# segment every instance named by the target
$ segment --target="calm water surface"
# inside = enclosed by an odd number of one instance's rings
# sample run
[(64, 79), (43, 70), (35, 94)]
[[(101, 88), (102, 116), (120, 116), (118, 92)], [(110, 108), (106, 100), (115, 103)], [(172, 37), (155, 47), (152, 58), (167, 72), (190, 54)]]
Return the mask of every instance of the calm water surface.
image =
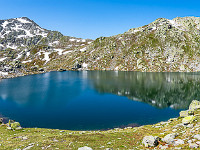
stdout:
[(65, 72), (54, 72), (37, 75), (26, 76), (12, 79), (8, 79), (0, 81), (0, 116), (7, 117), (20, 122), (23, 127), (35, 127), (77, 130), (95, 130), (126, 126), (150, 124), (166, 120), (173, 117), (177, 117), (180, 110), (187, 109), (190, 102), (194, 99), (200, 99), (200, 73), (150, 73), (128, 72), (100, 71), (67, 71)]

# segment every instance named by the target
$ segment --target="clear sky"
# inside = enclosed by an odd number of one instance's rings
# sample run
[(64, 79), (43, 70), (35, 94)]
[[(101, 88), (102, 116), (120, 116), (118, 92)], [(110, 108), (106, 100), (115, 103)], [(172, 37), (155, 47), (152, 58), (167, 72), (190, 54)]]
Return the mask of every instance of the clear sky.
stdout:
[(89, 38), (93, 39), (97, 38), (101, 36), (110, 36), (125, 32), (131, 28), (142, 26), (148, 24), (156, 19), (161, 17), (164, 18), (172, 19), (176, 17), (195, 16), (197, 17), (200, 16), (200, 1), (198, 0), (157, 0), (0, 0), (0, 20), (25, 16), (33, 20), (42, 27), (51, 30), (55, 30), (59, 31), (65, 35), (78, 37), (83, 38)]

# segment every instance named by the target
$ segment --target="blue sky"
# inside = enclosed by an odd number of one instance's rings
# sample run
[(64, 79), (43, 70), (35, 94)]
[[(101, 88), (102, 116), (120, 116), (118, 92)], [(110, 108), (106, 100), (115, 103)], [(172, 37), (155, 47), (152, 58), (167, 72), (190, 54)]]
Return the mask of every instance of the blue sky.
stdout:
[(101, 36), (110, 36), (122, 33), (132, 28), (142, 26), (148, 24), (156, 19), (161, 17), (164, 18), (172, 19), (176, 17), (193, 16), (200, 17), (200, 1), (184, 0), (165, 0), (167, 1), (159, 0), (0, 0), (0, 20), (25, 16), (33, 20), (42, 27), (51, 30), (55, 30), (59, 31), (65, 35), (78, 37), (95, 39)]

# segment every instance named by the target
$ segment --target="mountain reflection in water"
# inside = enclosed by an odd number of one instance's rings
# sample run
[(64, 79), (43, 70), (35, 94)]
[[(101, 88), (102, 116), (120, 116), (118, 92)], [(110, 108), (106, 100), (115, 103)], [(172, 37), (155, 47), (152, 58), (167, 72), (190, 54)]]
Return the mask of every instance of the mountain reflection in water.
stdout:
[(189, 105), (193, 99), (200, 99), (200, 73), (153, 73), (131, 72), (120, 72), (108, 71), (110, 72), (99, 71), (88, 75), (90, 79), (91, 78), (93, 82), (95, 89), (101, 93), (110, 93), (115, 94), (121, 96), (125, 96), (131, 100), (144, 102), (154, 106), (158, 108), (163, 108), (170, 107), (176, 109), (187, 109)]
[(116, 127), (133, 126), (156, 123), (157, 122), (166, 120), (172, 117), (177, 117), (179, 113), (180, 109), (187, 109), (190, 102), (194, 99), (200, 99), (200, 90), (199, 86), (200, 82), (200, 73), (154, 73), (101, 71), (67, 71), (65, 72), (53, 72), (10, 79), (0, 81), (0, 115), (19, 121), (23, 127), (33, 127), (52, 128), (76, 130), (95, 130), (112, 128)]

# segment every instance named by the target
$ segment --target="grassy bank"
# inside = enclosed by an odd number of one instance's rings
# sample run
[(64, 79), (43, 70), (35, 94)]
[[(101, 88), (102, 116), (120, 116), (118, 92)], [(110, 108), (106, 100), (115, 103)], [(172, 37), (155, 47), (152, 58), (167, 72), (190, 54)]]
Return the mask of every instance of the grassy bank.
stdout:
[[(171, 119), (167, 122), (163, 122), (153, 125), (147, 125), (139, 127), (131, 128), (120, 129), (116, 129), (105, 131), (74, 131), (51, 129), (30, 128), (26, 128), (19, 130), (15, 130), (15, 131), (7, 129), (7, 125), (1, 125), (0, 130), (0, 149), (34, 149), (77, 149), (80, 147), (87, 146), (93, 149), (104, 149), (108, 148), (117, 149), (146, 149), (142, 144), (142, 140), (144, 136), (149, 135), (158, 136), (162, 138), (166, 135), (174, 132), (174, 126), (182, 122), (182, 118), (174, 118), (176, 119)], [(191, 128), (183, 126), (175, 130), (180, 131), (178, 138), (190, 140), (186, 138), (193, 136), (192, 135)], [(195, 126), (200, 123), (200, 111), (195, 111), (196, 121), (192, 124)], [(188, 143), (177, 146), (185, 149), (189, 149)], [(159, 142), (161, 143), (156, 147), (158, 150), (160, 145), (165, 145), (166, 143)], [(174, 147), (173, 145), (169, 145), (167, 149), (173, 149)], [(199, 132), (195, 130), (195, 135)], [(185, 131), (182, 134), (181, 131)]]

